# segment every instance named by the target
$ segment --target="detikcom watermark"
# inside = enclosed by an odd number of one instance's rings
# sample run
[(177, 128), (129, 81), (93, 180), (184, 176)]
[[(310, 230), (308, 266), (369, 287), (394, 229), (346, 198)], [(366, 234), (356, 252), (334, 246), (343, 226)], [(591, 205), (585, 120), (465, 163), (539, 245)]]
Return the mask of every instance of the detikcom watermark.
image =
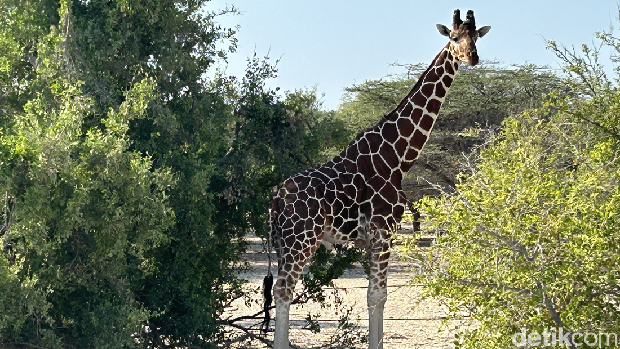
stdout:
[(566, 345), (566, 347), (574, 346), (577, 347), (585, 346), (590, 347), (616, 347), (618, 344), (618, 337), (616, 333), (607, 333), (601, 332), (597, 333), (591, 332), (580, 332), (576, 331), (572, 332), (566, 331), (561, 327), (559, 328), (546, 328), (540, 333), (536, 331), (530, 331), (528, 332), (526, 328), (522, 328), (520, 332), (515, 333), (512, 337), (512, 342), (515, 346), (520, 347), (528, 345), (532, 347), (562, 347)]

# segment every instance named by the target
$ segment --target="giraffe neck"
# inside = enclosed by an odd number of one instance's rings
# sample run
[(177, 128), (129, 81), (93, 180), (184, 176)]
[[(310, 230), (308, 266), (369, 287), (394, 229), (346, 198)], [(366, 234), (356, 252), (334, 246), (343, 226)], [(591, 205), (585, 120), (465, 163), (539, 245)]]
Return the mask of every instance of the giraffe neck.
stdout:
[(402, 180), (403, 173), (409, 170), (423, 148), (430, 134), (442, 104), (456, 74), (460, 61), (452, 56), (447, 45), (436, 57), (419, 79), (410, 92), (392, 112), (387, 115), (376, 125), (360, 132), (357, 136), (341, 154), (326, 164), (321, 171), (328, 173), (333, 166), (339, 172), (359, 173), (366, 178), (381, 177), (399, 187)]
[(420, 154), (430, 135), (442, 104), (458, 70), (459, 62), (450, 52), (447, 45), (436, 57), (419, 79), (410, 92), (392, 112), (387, 117), (387, 122), (395, 121), (400, 137), (395, 143), (394, 147), (399, 157), (401, 169), (405, 172), (411, 167)]

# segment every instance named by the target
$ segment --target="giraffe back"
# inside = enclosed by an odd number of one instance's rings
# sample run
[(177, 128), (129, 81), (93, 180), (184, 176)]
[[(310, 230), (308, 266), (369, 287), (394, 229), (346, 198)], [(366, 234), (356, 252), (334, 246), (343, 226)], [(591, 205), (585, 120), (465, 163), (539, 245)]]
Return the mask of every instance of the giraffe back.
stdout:
[(370, 228), (389, 230), (399, 223), (405, 208), (405, 199), (401, 186), (403, 172), (398, 168), (399, 156), (393, 143), (398, 137), (396, 122), (384, 118), (380, 123), (361, 132), (357, 136), (342, 153), (326, 163), (313, 169), (307, 170), (288, 178), (270, 203), (272, 234), (276, 247), (291, 248), (295, 250), (301, 250), (315, 244), (318, 238), (328, 243), (343, 243), (348, 241), (367, 240), (365, 233)]

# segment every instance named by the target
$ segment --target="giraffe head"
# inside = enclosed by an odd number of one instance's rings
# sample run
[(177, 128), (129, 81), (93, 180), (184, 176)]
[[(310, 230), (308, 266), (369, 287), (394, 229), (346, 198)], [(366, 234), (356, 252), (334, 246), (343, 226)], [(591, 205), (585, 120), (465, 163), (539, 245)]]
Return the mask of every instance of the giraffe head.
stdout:
[(458, 59), (467, 63), (473, 66), (477, 64), (479, 60), (475, 44), (478, 38), (483, 37), (490, 30), (491, 26), (484, 26), (476, 30), (474, 14), (472, 10), (468, 11), (464, 23), (460, 18), (460, 10), (456, 9), (454, 12), (452, 31), (445, 26), (437, 23), (437, 28), (441, 34), (450, 38), (449, 48), (451, 53)]

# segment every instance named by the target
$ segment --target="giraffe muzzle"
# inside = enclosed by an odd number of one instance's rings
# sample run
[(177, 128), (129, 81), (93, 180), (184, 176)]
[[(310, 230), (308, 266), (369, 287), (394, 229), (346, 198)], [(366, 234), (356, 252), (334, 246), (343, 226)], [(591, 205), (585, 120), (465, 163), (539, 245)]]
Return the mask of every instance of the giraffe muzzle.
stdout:
[(479, 63), (479, 58), (477, 54), (477, 51), (473, 50), (475, 51), (468, 51), (466, 55), (467, 57), (466, 62), (472, 66), (474, 66)]

